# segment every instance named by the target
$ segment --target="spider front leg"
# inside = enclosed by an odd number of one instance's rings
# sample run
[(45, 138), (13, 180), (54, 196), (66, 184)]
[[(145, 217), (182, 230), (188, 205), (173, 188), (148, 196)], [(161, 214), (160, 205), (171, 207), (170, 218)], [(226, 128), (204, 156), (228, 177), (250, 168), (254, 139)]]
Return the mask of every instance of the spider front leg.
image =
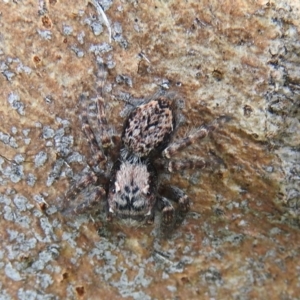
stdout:
[(104, 93), (104, 85), (106, 81), (107, 74), (107, 70), (105, 65), (102, 63), (98, 63), (97, 82), (98, 85), (97, 90), (98, 93), (96, 101), (97, 111), (97, 119), (99, 127), (100, 137), (101, 143), (103, 148), (107, 148), (111, 146), (112, 146), (112, 130), (108, 124), (106, 116), (105, 106), (104, 103), (105, 103), (103, 95)]
[(218, 128), (222, 121), (226, 121), (230, 118), (226, 116), (221, 116), (209, 124), (208, 125), (204, 125), (197, 129), (192, 131), (188, 136), (177, 141), (168, 146), (162, 153), (163, 157), (170, 159), (177, 152), (186, 147), (193, 144), (197, 140), (205, 138), (208, 134)]
[(173, 143), (164, 150), (162, 154), (163, 154), (164, 157), (170, 159), (177, 152), (186, 147), (193, 144), (196, 140), (205, 138), (208, 134), (209, 133), (209, 129), (204, 126), (202, 126), (197, 130), (186, 137), (181, 139), (178, 141)]
[(159, 194), (163, 196), (173, 200), (174, 202), (178, 203), (180, 212), (185, 213), (189, 211), (190, 207), (190, 201), (189, 197), (185, 194), (186, 193), (179, 188), (171, 185), (162, 185), (159, 190)]
[(107, 148), (111, 146), (112, 146), (111, 131), (111, 129), (107, 122), (104, 104), (103, 98), (98, 96), (97, 101), (97, 117), (99, 128), (100, 134), (100, 138), (102, 145), (103, 148)]
[(85, 200), (81, 203), (72, 207), (68, 207), (67, 209), (63, 209), (63, 213), (69, 215), (74, 215), (83, 214), (90, 211), (94, 210), (97, 205), (98, 207), (101, 202), (101, 198), (102, 199), (105, 197), (106, 193), (104, 189), (100, 186), (92, 188), (92, 192), (87, 195), (86, 194)]
[(164, 225), (169, 225), (173, 223), (175, 212), (174, 208), (171, 203), (167, 198), (161, 196), (160, 198), (159, 196), (158, 206), (159, 208), (162, 212), (162, 221)]
[(100, 164), (105, 162), (107, 159), (105, 155), (98, 144), (94, 133), (88, 121), (88, 114), (87, 103), (85, 95), (81, 95), (80, 100), (80, 101), (82, 108), (81, 120), (82, 126), (82, 130), (84, 133), (88, 141), (92, 154), (92, 160), (88, 161), (89, 165), (96, 166)]
[(89, 174), (85, 174), (81, 176), (80, 180), (76, 182), (72, 185), (71, 186), (65, 195), (65, 199), (69, 202), (71, 200), (75, 199), (78, 194), (84, 189), (90, 185), (94, 185), (97, 181), (98, 178), (94, 172), (90, 172)]

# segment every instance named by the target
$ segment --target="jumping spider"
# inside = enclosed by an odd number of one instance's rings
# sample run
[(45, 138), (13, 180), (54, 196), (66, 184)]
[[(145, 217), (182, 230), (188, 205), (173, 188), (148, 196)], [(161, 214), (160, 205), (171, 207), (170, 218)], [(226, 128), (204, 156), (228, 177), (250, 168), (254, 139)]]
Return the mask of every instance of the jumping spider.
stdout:
[[(89, 143), (92, 154), (92, 159), (89, 163), (90, 169), (89, 173), (84, 175), (70, 187), (66, 194), (66, 199), (68, 204), (83, 190), (87, 188), (91, 191), (82, 204), (70, 206), (66, 205), (63, 211), (67, 213), (78, 214), (99, 208), (101, 202), (105, 200), (107, 219), (116, 218), (129, 221), (129, 223), (152, 223), (154, 219), (155, 208), (161, 210), (163, 224), (168, 225), (173, 224), (175, 211), (169, 199), (178, 203), (179, 213), (186, 213), (190, 206), (188, 197), (182, 190), (177, 187), (161, 184), (158, 179), (158, 169), (165, 166), (170, 173), (185, 168), (203, 168), (207, 164), (202, 160), (184, 160), (170, 161), (169, 159), (174, 156), (176, 152), (200, 139), (204, 138), (207, 134), (218, 126), (218, 119), (207, 126), (202, 126), (186, 137), (172, 143), (172, 138), (179, 124), (179, 102), (172, 95), (161, 93), (149, 100), (134, 108), (128, 116), (124, 124), (122, 136), (119, 142), (118, 153), (114, 159), (113, 168), (107, 168), (109, 156), (112, 152), (113, 141), (112, 131), (107, 122), (102, 93), (104, 80), (102, 77), (98, 96), (96, 100), (97, 112), (97, 118), (100, 134), (98, 143), (96, 136), (89, 123), (87, 102), (84, 94), (79, 98), (83, 109), (81, 116), (82, 129)], [(101, 65), (102, 74), (105, 69)], [(100, 171), (95, 170), (100, 166)]]

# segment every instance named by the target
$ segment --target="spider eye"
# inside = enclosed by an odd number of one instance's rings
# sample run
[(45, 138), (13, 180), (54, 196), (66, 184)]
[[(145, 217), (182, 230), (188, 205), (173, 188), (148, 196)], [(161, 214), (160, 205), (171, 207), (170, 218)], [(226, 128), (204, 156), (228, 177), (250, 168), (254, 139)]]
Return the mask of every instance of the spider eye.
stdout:
[(150, 196), (151, 194), (151, 192), (149, 190), (147, 193), (147, 196)]
[(111, 191), (114, 195), (116, 191), (114, 187)]

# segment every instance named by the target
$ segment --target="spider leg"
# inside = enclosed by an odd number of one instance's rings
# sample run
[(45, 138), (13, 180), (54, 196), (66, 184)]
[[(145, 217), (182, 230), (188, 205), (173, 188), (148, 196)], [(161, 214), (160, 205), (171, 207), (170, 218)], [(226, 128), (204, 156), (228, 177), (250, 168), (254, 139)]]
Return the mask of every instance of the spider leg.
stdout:
[(94, 133), (88, 121), (87, 112), (87, 103), (85, 95), (81, 95), (80, 98), (80, 102), (83, 108), (83, 111), (81, 115), (82, 130), (84, 133), (87, 139), (91, 149), (92, 155), (92, 159), (93, 163), (90, 164), (94, 165), (97, 165), (102, 163), (106, 161), (107, 159), (105, 155), (101, 149), (98, 144)]
[(97, 119), (99, 127), (101, 144), (103, 148), (107, 148), (112, 145), (111, 134), (111, 130), (106, 118), (105, 106), (104, 104), (105, 102), (103, 97), (104, 87), (104, 82), (105, 84), (107, 74), (105, 65), (102, 63), (98, 63), (97, 79), (97, 83), (98, 87), (97, 88), (98, 95), (96, 100), (97, 112)]
[(190, 207), (190, 200), (188, 196), (179, 188), (171, 185), (162, 185), (159, 190), (159, 194), (163, 196), (173, 200), (173, 201), (177, 202), (179, 206), (179, 210), (183, 213), (185, 213), (189, 211)]
[(97, 182), (98, 178), (95, 173), (91, 171), (90, 173), (82, 175), (80, 179), (72, 185), (71, 186), (65, 195), (66, 202), (67, 201), (69, 201), (75, 199), (78, 194), (84, 189), (90, 185), (93, 185)]
[(220, 121), (222, 121), (228, 119), (227, 117), (223, 116), (221, 116), (211, 123), (207, 125), (204, 125), (200, 127), (196, 130), (192, 131), (188, 136), (177, 141), (168, 146), (162, 153), (163, 157), (170, 159), (175, 153), (184, 148), (188, 146), (193, 144), (197, 140), (205, 138), (209, 133), (213, 131), (220, 125)]
[(100, 186), (98, 186), (93, 188), (92, 192), (90, 193), (86, 196), (86, 200), (79, 204), (70, 208), (63, 210), (63, 213), (70, 215), (76, 215), (85, 213), (92, 210), (93, 209), (101, 203), (101, 199), (105, 197), (106, 193), (104, 189)]
[(167, 163), (167, 167), (168, 171), (172, 173), (173, 172), (182, 170), (187, 169), (202, 169), (207, 167), (210, 163), (201, 159), (197, 159), (191, 160), (193, 159), (188, 159), (186, 160), (176, 160), (170, 161)]
[(103, 148), (107, 148), (111, 146), (112, 144), (111, 134), (110, 132), (111, 130), (109, 125), (108, 124), (106, 117), (105, 111), (103, 98), (99, 96), (98, 95), (97, 102), (97, 118), (99, 127), (101, 143)]
[(164, 225), (171, 225), (174, 219), (175, 211), (173, 206), (169, 200), (167, 198), (163, 197), (159, 197), (159, 201), (158, 202), (159, 208), (162, 212), (162, 223), (163, 221)]

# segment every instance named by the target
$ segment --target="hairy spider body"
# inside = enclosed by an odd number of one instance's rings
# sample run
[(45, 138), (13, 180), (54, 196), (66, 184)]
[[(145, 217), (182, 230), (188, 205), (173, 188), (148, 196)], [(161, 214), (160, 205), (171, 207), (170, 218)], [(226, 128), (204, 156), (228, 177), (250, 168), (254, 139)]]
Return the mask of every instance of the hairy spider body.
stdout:
[(122, 137), (122, 141), (125, 149), (139, 157), (148, 157), (151, 152), (156, 151), (161, 152), (168, 144), (175, 127), (175, 118), (174, 114), (175, 112), (174, 105), (167, 98), (159, 97), (159, 98), (151, 101), (138, 107), (134, 110), (132, 112), (125, 123)]
[(133, 158), (129, 160), (128, 159), (117, 162), (111, 178), (108, 194), (108, 205), (107, 209), (109, 218), (115, 216), (122, 219), (131, 219), (141, 221), (146, 220), (152, 220), (154, 215), (154, 208), (156, 203), (157, 185), (157, 174), (155, 168), (145, 161), (143, 161), (138, 158)]
[[(183, 213), (189, 211), (189, 198), (181, 189), (165, 184), (160, 184), (156, 165), (158, 159), (168, 159), (181, 149), (193, 143), (197, 140), (203, 138), (217, 127), (218, 121), (212, 123), (208, 126), (202, 126), (186, 137), (176, 142), (170, 144), (173, 135), (178, 125), (178, 102), (173, 96), (161, 94), (133, 109), (124, 123), (119, 154), (111, 169), (97, 173), (93, 172), (108, 160), (104, 150), (111, 147), (111, 132), (105, 115), (104, 99), (100, 95), (96, 100), (98, 121), (100, 136), (98, 145), (95, 134), (90, 125), (88, 117), (89, 112), (87, 102), (84, 96), (80, 96), (83, 112), (81, 113), (82, 129), (90, 144), (93, 160), (89, 160), (90, 172), (82, 176), (80, 180), (74, 183), (66, 194), (67, 202), (75, 199), (82, 189), (93, 189), (85, 201), (79, 204), (63, 208), (64, 212), (77, 214), (94, 209), (104, 200), (106, 201), (106, 211), (108, 220), (115, 218), (122, 220), (129, 220), (133, 225), (134, 221), (152, 223), (154, 219), (155, 208), (161, 209), (163, 223), (169, 225), (174, 221), (174, 209), (169, 199), (178, 203), (179, 210)], [(184, 168), (202, 168), (206, 166), (205, 160), (196, 160), (170, 161), (162, 166), (171, 172)]]
[(120, 157), (113, 170), (108, 195), (108, 215), (111, 217), (115, 215), (120, 218), (130, 218), (138, 220), (145, 220), (152, 223), (154, 216), (154, 211), (157, 200), (157, 189), (158, 183), (157, 176), (157, 172), (154, 166), (154, 161), (155, 155), (159, 154), (168, 144), (175, 127), (175, 114), (174, 104), (168, 99), (163, 97), (159, 97), (134, 109), (130, 114), (125, 122), (123, 129), (121, 153)]

